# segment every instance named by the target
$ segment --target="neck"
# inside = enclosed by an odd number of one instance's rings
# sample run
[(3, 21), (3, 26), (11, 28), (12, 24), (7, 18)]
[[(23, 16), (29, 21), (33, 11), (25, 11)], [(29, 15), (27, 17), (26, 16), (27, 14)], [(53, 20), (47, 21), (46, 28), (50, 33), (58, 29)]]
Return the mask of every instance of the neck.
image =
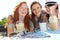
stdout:
[(19, 22), (23, 22), (24, 20), (24, 18), (20, 16), (19, 18)]
[(37, 17), (38, 19), (40, 17), (40, 13)]

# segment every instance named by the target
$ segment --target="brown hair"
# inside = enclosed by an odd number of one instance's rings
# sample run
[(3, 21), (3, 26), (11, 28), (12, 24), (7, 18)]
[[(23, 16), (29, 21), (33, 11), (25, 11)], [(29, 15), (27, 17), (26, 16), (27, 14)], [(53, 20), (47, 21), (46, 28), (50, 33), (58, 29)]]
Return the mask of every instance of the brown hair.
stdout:
[[(27, 14), (24, 19), (24, 26), (27, 31), (30, 30), (29, 19), (30, 19), (29, 14), (29, 9), (27, 8), (28, 11)], [(22, 2), (18, 5), (17, 6), (14, 12), (14, 21), (15, 25), (17, 20), (18, 22), (19, 18), (19, 15), (18, 10), (20, 6), (24, 3), (26, 4), (26, 2)]]
[(24, 19), (24, 25), (27, 31), (30, 31), (30, 16), (31, 15), (27, 14)]
[[(33, 25), (34, 23), (34, 31), (37, 27), (37, 26), (34, 13), (32, 11), (32, 6), (35, 4), (39, 4), (42, 9), (42, 7), (40, 3), (35, 1), (35, 3), (34, 1), (31, 5), (31, 9), (32, 15), (31, 14)], [(40, 17), (39, 18), (40, 20)]]
[(26, 4), (26, 2), (22, 2), (18, 5), (17, 5), (15, 10), (14, 11), (14, 20), (15, 18), (14, 22), (15, 24), (17, 20), (18, 22), (19, 18), (19, 14), (18, 10), (20, 6), (24, 3)]
[[(8, 18), (11, 17), (12, 23), (14, 24), (13, 20), (14, 20), (13, 16), (11, 15), (9, 15)], [(6, 22), (9, 23), (9, 21)]]

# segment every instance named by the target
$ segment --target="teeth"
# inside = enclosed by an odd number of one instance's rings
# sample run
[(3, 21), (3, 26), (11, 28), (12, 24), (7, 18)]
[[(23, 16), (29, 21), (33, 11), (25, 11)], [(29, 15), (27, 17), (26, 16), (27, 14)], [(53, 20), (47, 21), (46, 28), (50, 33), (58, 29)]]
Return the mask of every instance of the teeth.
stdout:
[(27, 12), (22, 12), (24, 14)]

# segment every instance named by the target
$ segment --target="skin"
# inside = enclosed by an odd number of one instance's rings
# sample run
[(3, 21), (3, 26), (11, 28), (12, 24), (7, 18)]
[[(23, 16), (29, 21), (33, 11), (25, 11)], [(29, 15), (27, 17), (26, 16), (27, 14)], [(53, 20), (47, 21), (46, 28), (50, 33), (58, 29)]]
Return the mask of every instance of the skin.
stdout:
[(42, 9), (39, 4), (37, 4), (37, 3), (33, 5), (32, 8), (32, 12), (34, 13), (36, 17), (40, 17), (40, 14)]
[(47, 5), (46, 7), (46, 10), (48, 14), (50, 13), (50, 9)]
[(9, 16), (8, 19), (9, 23), (12, 23), (13, 19), (12, 21), (11, 16)]
[(28, 10), (27, 9), (28, 7), (26, 6), (28, 5), (23, 3), (19, 8), (18, 13), (19, 11), (19, 18), (21, 21), (25, 19), (24, 18), (26, 15)]
[(56, 10), (57, 4), (55, 4), (55, 5), (50, 7), (46, 6), (46, 10), (48, 14), (51, 14), (51, 10), (53, 14), (54, 12), (54, 15), (56, 15), (58, 11)]
[(6, 35), (11, 36), (9, 35), (13, 32), (11, 27), (7, 26), (9, 25), (8, 23), (13, 23), (12, 21), (13, 21), (11, 17), (12, 16), (8, 16), (8, 22), (6, 25), (7, 27), (7, 30), (8, 34)]

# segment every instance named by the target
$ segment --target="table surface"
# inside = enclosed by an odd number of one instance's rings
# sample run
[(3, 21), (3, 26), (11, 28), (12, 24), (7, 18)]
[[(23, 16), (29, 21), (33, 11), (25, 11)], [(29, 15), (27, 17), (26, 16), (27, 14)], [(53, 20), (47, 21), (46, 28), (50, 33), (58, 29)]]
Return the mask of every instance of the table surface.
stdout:
[[(40, 38), (37, 39), (36, 37), (37, 40), (41, 39), (39, 40), (60, 40), (60, 33), (59, 35), (60, 31), (58, 30), (59, 31), (54, 31), (54, 32), (50, 30), (49, 30), (45, 32), (41, 32), (40, 34), (43, 33), (45, 35), (46, 34), (51, 36), (52, 37)], [(10, 40), (10, 38), (9, 37), (5, 37), (2, 39), (0, 40), (6, 40), (4, 39), (8, 40), (6, 39)], [(34, 38), (33, 39), (29, 38), (24, 39), (22, 40), (29, 40), (27, 39), (33, 40)], [(39, 34), (39, 32), (37, 30), (38, 36)], [(15, 37), (14, 39), (16, 39)], [(49, 33), (49, 31), (50, 31), (50, 32)], [(19, 39), (19, 38), (18, 37), (18, 39)]]
[[(39, 38), (36, 40), (60, 40), (60, 34), (54, 34), (46, 32), (43, 33), (45, 33), (51, 36), (52, 37), (46, 38)], [(9, 37), (5, 37), (2, 39), (0, 40), (8, 40), (6, 39), (10, 40), (10, 38)], [(28, 40), (28, 39), (32, 40), (34, 39), (28, 38), (22, 40)]]

